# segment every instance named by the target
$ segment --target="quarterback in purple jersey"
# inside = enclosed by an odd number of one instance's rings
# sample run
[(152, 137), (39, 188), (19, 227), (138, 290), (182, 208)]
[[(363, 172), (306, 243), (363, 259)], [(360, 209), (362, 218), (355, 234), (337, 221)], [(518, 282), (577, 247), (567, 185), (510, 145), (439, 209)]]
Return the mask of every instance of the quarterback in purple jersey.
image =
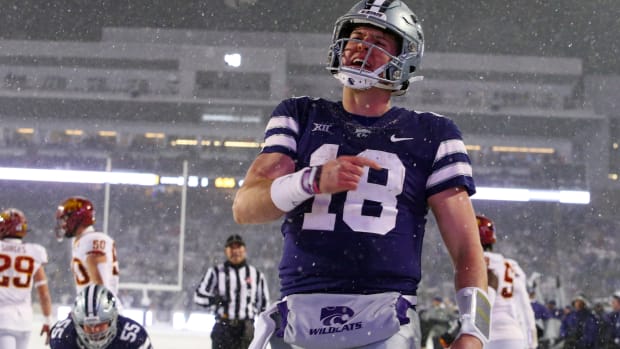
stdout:
[(102, 285), (88, 285), (77, 297), (73, 308), (69, 317), (56, 323), (52, 328), (50, 345), (52, 349), (152, 349), (150, 339), (146, 331), (140, 324), (133, 320), (119, 315), (115, 296)]
[[(267, 128), (264, 154), (284, 154), (294, 159), (298, 168), (320, 165), (339, 156), (362, 156), (379, 164), (377, 169), (370, 167), (361, 174), (356, 191), (317, 194), (314, 199), (303, 202), (288, 213), (282, 227), (285, 245), (280, 270), (283, 295), (312, 292), (345, 293), (374, 293), (392, 291), (414, 296), (421, 277), (421, 251), (427, 210), (427, 198), (448, 189), (461, 186), (471, 194), (474, 190), (468, 160), (459, 132), (449, 119), (430, 113), (419, 113), (394, 106), (379, 118), (369, 118), (347, 112), (342, 103), (302, 97), (284, 101), (275, 110)], [(290, 139), (295, 141), (296, 153), (286, 144)]]
[[(483, 321), (476, 317), (476, 307), (485, 304), (477, 313), (488, 314), (486, 268), (478, 238), (475, 216), (469, 196), (475, 192), (470, 162), (459, 130), (451, 120), (436, 114), (405, 109), (391, 105), (391, 95), (402, 95), (408, 88), (423, 54), (423, 35), (418, 19), (401, 0), (370, 0), (360, 2), (336, 21), (328, 69), (344, 85), (342, 100), (335, 102), (317, 98), (303, 97), (284, 100), (274, 110), (265, 130), (265, 146), (248, 170), (243, 186), (237, 192), (233, 206), (234, 219), (241, 224), (262, 223), (285, 217), (282, 226), (284, 245), (280, 266), (281, 289), (289, 316), (303, 295), (316, 295), (328, 299), (334, 295), (357, 295), (361, 300), (366, 295), (399, 294), (411, 305), (415, 305), (417, 288), (421, 278), (421, 252), (428, 209), (432, 210), (455, 268), (455, 283), (462, 320), (468, 323), (451, 348), (479, 348), (488, 338), (488, 318)], [(419, 348), (419, 333), (411, 324), (418, 317), (412, 309), (401, 315), (407, 318), (392, 336), (372, 339), (376, 346)], [(286, 343), (307, 343), (311, 346), (333, 345), (333, 341), (315, 342), (316, 334), (348, 331), (355, 327), (362, 328), (368, 319), (350, 325), (345, 323), (356, 314), (356, 310), (343, 307), (346, 318), (339, 318), (340, 327), (310, 329), (309, 342), (299, 341), (290, 334), (303, 332), (299, 327), (283, 336)], [(362, 343), (356, 347), (375, 348)]]

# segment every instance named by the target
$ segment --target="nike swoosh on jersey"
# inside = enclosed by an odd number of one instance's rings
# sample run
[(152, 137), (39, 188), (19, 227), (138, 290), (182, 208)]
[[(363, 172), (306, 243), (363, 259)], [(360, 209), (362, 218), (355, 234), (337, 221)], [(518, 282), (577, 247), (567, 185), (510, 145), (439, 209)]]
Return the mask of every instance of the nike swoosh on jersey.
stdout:
[(390, 141), (392, 142), (396, 142), (409, 140), (413, 140), (413, 138), (399, 138), (394, 135), (394, 134), (390, 137)]

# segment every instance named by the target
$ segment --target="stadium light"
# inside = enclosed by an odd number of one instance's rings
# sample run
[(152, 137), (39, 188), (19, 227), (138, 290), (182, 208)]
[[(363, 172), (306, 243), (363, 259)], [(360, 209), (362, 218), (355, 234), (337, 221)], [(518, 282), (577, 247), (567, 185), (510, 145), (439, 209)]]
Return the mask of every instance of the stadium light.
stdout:
[(160, 179), (160, 184), (165, 185), (173, 185), (182, 186), (184, 183), (184, 178), (181, 176), (161, 176)]
[(18, 128), (17, 131), (17, 133), (22, 134), (34, 134), (34, 129), (32, 128)]
[[(183, 176), (161, 176), (151, 173), (119, 172), (91, 171), (61, 170), (20, 168), (0, 167), (0, 180), (32, 181), (92, 184), (117, 184), (151, 186), (160, 185), (171, 185), (182, 186), (184, 182)], [(472, 196), (472, 200), (482, 200), (524, 202), (554, 202), (566, 204), (589, 204), (591, 200), (591, 192), (581, 190), (552, 190), (517, 188), (476, 187), (477, 193)], [(237, 180), (232, 177), (215, 177), (213, 183), (216, 188), (234, 188), (243, 186), (243, 179)], [(206, 187), (210, 185), (210, 179), (205, 177), (188, 176), (188, 187)]]
[(159, 184), (159, 175), (148, 173), (120, 172), (90, 171), (62, 170), (20, 168), (0, 167), (0, 180), (11, 180), (26, 181), (49, 182), (75, 183), (90, 184), (106, 184), (104, 183), (117, 184), (136, 185), (151, 186)]
[(215, 179), (214, 184), (216, 188), (233, 188), (236, 186), (236, 182), (235, 178), (229, 177), (218, 177), (216, 178)]
[(220, 114), (204, 113), (201, 117), (201, 121), (206, 122), (210, 122), (214, 121), (219, 122), (228, 122), (249, 123), (259, 123), (262, 121), (262, 117), (259, 115), (240, 115), (224, 114)]
[(230, 54), (225, 54), (224, 56), (224, 60), (227, 65), (231, 67), (237, 68), (241, 66), (242, 58), (241, 54), (237, 53), (232, 53)]
[(569, 204), (590, 204), (590, 191), (566, 190), (541, 190), (537, 189), (507, 188), (478, 187), (475, 194), (470, 198), (473, 200), (491, 200), (502, 201), (525, 202), (555, 202)]

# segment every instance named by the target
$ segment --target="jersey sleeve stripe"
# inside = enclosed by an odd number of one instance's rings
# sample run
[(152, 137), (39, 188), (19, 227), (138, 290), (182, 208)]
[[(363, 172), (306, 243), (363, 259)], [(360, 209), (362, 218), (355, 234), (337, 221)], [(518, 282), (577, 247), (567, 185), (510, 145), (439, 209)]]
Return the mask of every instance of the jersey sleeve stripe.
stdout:
[(269, 132), (270, 130), (282, 128), (292, 130), (295, 135), (299, 134), (299, 127), (295, 119), (291, 117), (283, 116), (272, 116), (268, 122), (266, 128), (266, 132)]
[(296, 152), (297, 148), (297, 143), (295, 139), (289, 135), (281, 134), (275, 134), (266, 137), (265, 142), (265, 148), (276, 146), (281, 146), (286, 148), (291, 151)]
[(446, 140), (441, 143), (438, 148), (435, 158), (434, 162), (436, 163), (447, 156), (458, 153), (462, 153), (467, 154), (465, 146), (463, 141), (459, 139), (449, 139), (451, 140)]
[(461, 176), (472, 177), (472, 169), (470, 164), (465, 162), (457, 162), (444, 167), (434, 172), (428, 179), (426, 184), (426, 188), (429, 189), (441, 183), (449, 180), (456, 177)]

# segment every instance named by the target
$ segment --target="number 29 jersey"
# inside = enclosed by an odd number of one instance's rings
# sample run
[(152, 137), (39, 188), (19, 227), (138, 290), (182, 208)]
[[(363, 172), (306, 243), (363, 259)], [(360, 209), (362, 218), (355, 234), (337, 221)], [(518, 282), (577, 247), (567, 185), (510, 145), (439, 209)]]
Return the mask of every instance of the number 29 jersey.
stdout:
[(25, 243), (18, 239), (6, 238), (0, 241), (0, 329), (10, 329), (18, 331), (23, 331), (31, 326), (33, 314), (31, 300), (34, 281), (34, 275), (38, 269), (48, 262), (48, 256), (45, 248), (39, 244), (31, 243)]
[(394, 106), (380, 118), (368, 118), (347, 113), (340, 102), (302, 97), (284, 100), (274, 110), (265, 130), (265, 145), (261, 153), (284, 153), (296, 161), (296, 170), (309, 166), (320, 165), (341, 155), (355, 155), (370, 158), (382, 166), (381, 170), (366, 168), (357, 190), (333, 194), (319, 194), (303, 203), (287, 214), (282, 226), (284, 238), (283, 255), (280, 263), (281, 295), (316, 292), (337, 293), (374, 293), (396, 291), (406, 295), (415, 295), (421, 276), (421, 252), (426, 220), (428, 197), (447, 189), (462, 186), (471, 196), (475, 191), (471, 166), (460, 132), (452, 120), (433, 113), (420, 113)]

